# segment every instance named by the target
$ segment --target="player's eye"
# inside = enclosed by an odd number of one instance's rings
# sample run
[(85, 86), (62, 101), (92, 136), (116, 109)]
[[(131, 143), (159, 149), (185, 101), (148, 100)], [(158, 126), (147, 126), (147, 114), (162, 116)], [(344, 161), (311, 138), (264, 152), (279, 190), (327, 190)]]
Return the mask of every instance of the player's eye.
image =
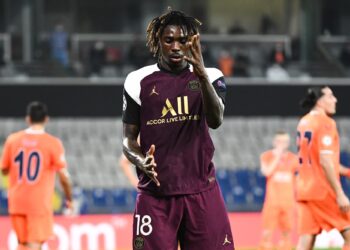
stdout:
[(167, 38), (166, 37), (164, 41), (166, 42), (164, 43), (170, 43), (174, 40), (172, 38), (168, 37)]
[(181, 38), (180, 41), (181, 44), (186, 44), (187, 41), (187, 37), (183, 37), (185, 38)]

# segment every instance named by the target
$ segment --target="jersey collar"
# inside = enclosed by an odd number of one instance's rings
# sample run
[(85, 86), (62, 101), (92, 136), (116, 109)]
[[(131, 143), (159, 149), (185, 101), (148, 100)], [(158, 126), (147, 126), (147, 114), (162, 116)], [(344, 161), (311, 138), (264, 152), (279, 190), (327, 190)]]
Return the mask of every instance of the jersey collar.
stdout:
[(25, 133), (30, 134), (44, 134), (45, 132), (45, 130), (44, 129), (36, 130), (33, 129), (29, 127), (29, 129), (28, 127), (25, 131)]
[(157, 67), (162, 71), (167, 73), (175, 75), (179, 75), (183, 73), (185, 71), (189, 69), (190, 69), (191, 65), (189, 64), (187, 64), (187, 66), (185, 68), (178, 72), (174, 72), (166, 69), (163, 67), (162, 67), (160, 63), (157, 63)]

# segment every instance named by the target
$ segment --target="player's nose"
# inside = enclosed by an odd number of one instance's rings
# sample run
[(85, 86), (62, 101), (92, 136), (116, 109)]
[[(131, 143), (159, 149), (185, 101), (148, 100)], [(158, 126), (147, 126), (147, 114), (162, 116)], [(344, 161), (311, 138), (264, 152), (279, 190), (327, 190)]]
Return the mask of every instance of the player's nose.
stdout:
[(180, 50), (180, 46), (178, 42), (176, 41), (174, 41), (171, 45), (171, 50), (174, 52), (178, 52)]

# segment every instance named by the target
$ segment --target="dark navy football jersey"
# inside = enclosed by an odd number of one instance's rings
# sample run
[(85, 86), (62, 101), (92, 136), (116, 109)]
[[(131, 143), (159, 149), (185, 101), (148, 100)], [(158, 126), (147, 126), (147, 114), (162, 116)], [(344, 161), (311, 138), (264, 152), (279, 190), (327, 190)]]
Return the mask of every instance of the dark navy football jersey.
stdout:
[[(136, 170), (140, 181), (138, 186), (141, 191), (159, 195), (167, 195), (190, 194), (204, 191), (210, 187), (215, 178), (215, 170), (212, 162), (214, 147), (209, 134), (209, 129), (205, 117), (200, 84), (191, 66), (177, 74), (161, 69), (155, 64), (130, 73), (125, 80), (123, 100), (123, 123), (138, 125), (140, 129), (140, 144), (144, 155), (148, 151), (151, 145), (155, 144), (155, 161), (157, 165), (156, 171), (160, 182), (159, 188), (142, 171)], [(215, 68), (206, 68), (209, 79), (224, 104), (225, 100), (226, 87), (222, 72)]]

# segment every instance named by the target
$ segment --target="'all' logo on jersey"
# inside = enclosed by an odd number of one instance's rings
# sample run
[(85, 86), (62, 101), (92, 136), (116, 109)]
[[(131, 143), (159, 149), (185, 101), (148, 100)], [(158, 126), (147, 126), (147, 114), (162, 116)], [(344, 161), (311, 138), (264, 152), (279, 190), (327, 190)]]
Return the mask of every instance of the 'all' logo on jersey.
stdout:
[(189, 103), (188, 96), (181, 96), (176, 98), (176, 102), (172, 102), (167, 98), (163, 107), (162, 108), (161, 113), (161, 117), (160, 117), (146, 121), (146, 125), (150, 126), (155, 125), (167, 124), (174, 123), (190, 121), (199, 121), (200, 119), (200, 115), (196, 114), (190, 114), (189, 109)]
[(165, 102), (165, 105), (162, 110), (162, 114), (161, 118), (165, 117), (169, 112), (172, 116), (175, 116), (185, 114), (189, 114), (188, 96), (185, 96), (181, 97), (177, 97), (177, 113), (169, 99), (167, 98)]

